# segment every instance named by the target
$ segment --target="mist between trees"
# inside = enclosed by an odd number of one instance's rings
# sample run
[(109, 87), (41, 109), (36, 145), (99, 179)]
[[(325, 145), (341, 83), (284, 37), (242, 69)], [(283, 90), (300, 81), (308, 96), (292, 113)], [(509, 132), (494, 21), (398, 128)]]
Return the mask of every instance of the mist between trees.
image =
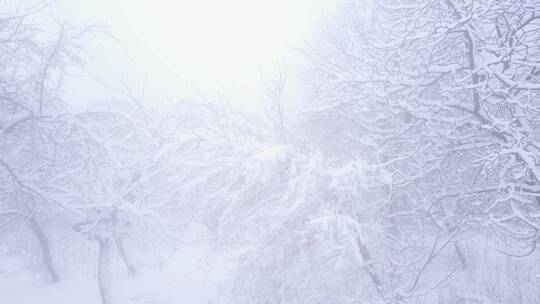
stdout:
[(301, 76), (302, 110), (289, 114), (284, 92), (288, 74), (284, 69), (264, 76), (267, 120), (260, 120), (203, 99), (183, 99), (169, 108), (151, 108), (139, 99), (127, 97), (106, 109), (98, 108), (75, 112), (69, 105), (77, 102), (63, 99), (64, 79), (72, 69), (84, 70), (89, 60), (81, 38), (102, 31), (94, 27), (80, 29), (59, 23), (52, 33), (32, 17), (49, 4), (44, 2), (0, 15), (0, 275), (5, 277), (30, 270), (46, 285), (58, 284), (75, 272), (89, 273), (102, 304), (114, 303), (115, 277), (143, 275), (140, 270), (160, 265), (169, 255), (182, 252), (187, 232), (196, 227), (222, 249), (236, 253), (236, 269), (222, 285), (217, 303), (486, 303), (540, 303), (540, 253), (537, 247), (540, 225), (540, 0), (406, 0), (352, 1), (302, 49), (304, 60), (298, 69)]

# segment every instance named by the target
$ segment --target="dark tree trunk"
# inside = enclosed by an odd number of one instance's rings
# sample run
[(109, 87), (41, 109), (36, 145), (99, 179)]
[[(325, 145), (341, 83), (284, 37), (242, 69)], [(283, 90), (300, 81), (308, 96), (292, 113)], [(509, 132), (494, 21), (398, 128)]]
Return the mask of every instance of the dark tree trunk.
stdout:
[(362, 258), (362, 259), (366, 265), (367, 270), (372, 282), (375, 286), (376, 289), (380, 296), (382, 293), (382, 283), (381, 279), (377, 273), (376, 272), (374, 266), (373, 268), (373, 263), (369, 250), (366, 245), (362, 240), (360, 237), (356, 237), (359, 252)]
[(35, 217), (30, 217), (26, 219), (29, 226), (33, 232), (37, 239), (40, 245), (41, 251), (41, 259), (52, 282), (55, 283), (59, 281), (59, 276), (53, 264), (51, 254), (50, 248), (49, 241), (46, 235), (41, 227), (37, 221)]
[(98, 282), (101, 300), (101, 304), (112, 304), (112, 297), (111, 290), (112, 280), (110, 271), (112, 243), (109, 237), (99, 237), (98, 240), (99, 247), (98, 268)]
[(136, 268), (135, 266), (128, 255), (126, 250), (125, 249), (123, 240), (121, 237), (115, 236), (114, 239), (117, 248), (120, 256), (125, 265), (127, 269), (129, 274), (132, 275), (136, 274)]
[(454, 245), (455, 250), (458, 256), (458, 257), (463, 269), (466, 269), (467, 267), (467, 261), (464, 253), (461, 246), (457, 241), (453, 243)]

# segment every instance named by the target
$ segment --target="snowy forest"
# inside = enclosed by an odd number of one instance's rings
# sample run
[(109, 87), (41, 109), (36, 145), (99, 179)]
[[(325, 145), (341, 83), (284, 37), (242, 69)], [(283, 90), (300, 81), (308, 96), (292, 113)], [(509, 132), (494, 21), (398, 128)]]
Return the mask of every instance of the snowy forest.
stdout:
[[(259, 115), (223, 103), (208, 95), (173, 96), (173, 102), (157, 106), (136, 87), (104, 84), (90, 67), (95, 57), (87, 39), (115, 39), (106, 27), (65, 22), (55, 14), (55, 3), (46, 1), (0, 0), (0, 304), (191, 304), (426, 304), (540, 304), (540, 141), (540, 0), (347, 0), (296, 48), (296, 61), (260, 73)], [(82, 105), (68, 93), (79, 90), (70, 79), (80, 74), (118, 94), (100, 104)]]

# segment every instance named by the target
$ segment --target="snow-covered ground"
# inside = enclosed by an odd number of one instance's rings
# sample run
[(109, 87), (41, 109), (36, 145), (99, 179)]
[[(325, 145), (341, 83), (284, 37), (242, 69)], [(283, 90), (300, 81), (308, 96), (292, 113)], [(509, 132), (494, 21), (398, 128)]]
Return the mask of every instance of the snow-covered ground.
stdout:
[[(184, 248), (169, 258), (161, 267), (143, 269), (137, 274), (132, 276), (124, 275), (116, 275), (113, 281), (113, 303), (124, 304), (179, 304), (183, 303), (198, 304), (207, 304), (216, 299), (219, 285), (230, 275), (232, 263), (224, 258), (212, 254), (212, 258), (208, 259), (209, 250), (207, 244), (199, 244)], [(13, 274), (0, 274), (0, 304), (93, 304), (100, 303), (98, 288), (96, 278), (91, 275), (72, 274), (65, 277), (58, 283), (54, 284), (47, 283), (40, 274), (28, 272)]]

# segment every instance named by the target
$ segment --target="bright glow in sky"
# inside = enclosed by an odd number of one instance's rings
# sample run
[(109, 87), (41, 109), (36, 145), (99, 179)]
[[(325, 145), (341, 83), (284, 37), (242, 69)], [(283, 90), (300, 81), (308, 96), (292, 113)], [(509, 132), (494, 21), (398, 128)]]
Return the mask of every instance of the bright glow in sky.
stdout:
[[(253, 100), (260, 85), (260, 68), (271, 69), (280, 61), (291, 62), (290, 57), (295, 55), (293, 48), (298, 46), (316, 29), (321, 18), (329, 18), (342, 0), (95, 0), (91, 1), (73, 0), (60, 0), (58, 4), (62, 16), (81, 26), (95, 23), (108, 25), (109, 31), (123, 43), (127, 52), (119, 50), (118, 46), (101, 41), (95, 49), (96, 53), (93, 69), (100, 78), (122, 80), (126, 77), (130, 86), (143, 87), (133, 83), (134, 79), (145, 78), (146, 94), (181, 98), (184, 91), (192, 89), (208, 91), (219, 95), (224, 93), (230, 101), (243, 103), (242, 99)], [(72, 99), (83, 100), (96, 95), (95, 88), (84, 88), (84, 83), (80, 81), (78, 90), (72, 94)]]
[(175, 0), (114, 0), (116, 6), (120, 12), (123, 20), (133, 31), (136, 36), (161, 60), (175, 70), (186, 70), (198, 78), (224, 79), (231, 78), (250, 78), (259, 65), (273, 63), (306, 34), (312, 22), (313, 1), (299, 0)]

